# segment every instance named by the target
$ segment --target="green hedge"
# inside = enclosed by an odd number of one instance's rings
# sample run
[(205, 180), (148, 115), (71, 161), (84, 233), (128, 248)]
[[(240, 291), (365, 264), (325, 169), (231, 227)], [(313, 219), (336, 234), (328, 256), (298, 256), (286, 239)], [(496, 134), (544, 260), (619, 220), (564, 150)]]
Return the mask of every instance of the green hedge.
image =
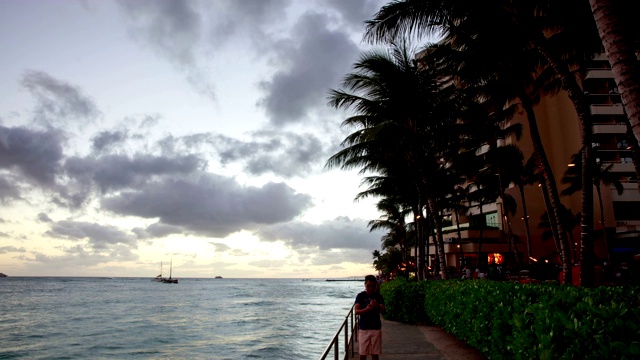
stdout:
[(433, 322), (458, 338), (477, 348), (490, 359), (640, 359), (640, 287), (614, 287), (580, 288), (550, 284), (522, 284), (487, 281), (462, 281), (458, 280), (414, 282), (403, 280), (395, 280), (382, 285), (381, 292), (385, 299), (387, 310), (386, 319), (409, 323)]

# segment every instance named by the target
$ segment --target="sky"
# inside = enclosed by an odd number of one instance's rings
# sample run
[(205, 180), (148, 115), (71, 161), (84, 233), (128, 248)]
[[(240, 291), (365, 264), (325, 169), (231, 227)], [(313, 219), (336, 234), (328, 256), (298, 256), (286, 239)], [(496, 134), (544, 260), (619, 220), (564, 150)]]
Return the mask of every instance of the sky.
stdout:
[(351, 113), (328, 107), (327, 93), (336, 88), (368, 45), (362, 41), (364, 24), (386, 1), (360, 0), (218, 0), (212, 1), (0, 0), (0, 191), (0, 271), (11, 276), (75, 276), (154, 277), (172, 261), (173, 277), (284, 278), (332, 278), (373, 274), (372, 251), (380, 248), (381, 232), (369, 232), (368, 221), (379, 218), (374, 199), (353, 202), (362, 181), (356, 170), (326, 169), (326, 160), (340, 149), (340, 143), (351, 130), (339, 126)]

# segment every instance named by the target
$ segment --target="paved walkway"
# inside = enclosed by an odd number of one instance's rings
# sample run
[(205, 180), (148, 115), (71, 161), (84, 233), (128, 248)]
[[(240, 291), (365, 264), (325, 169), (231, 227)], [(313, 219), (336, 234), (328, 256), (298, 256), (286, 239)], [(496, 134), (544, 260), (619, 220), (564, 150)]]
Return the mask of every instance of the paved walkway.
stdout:
[[(412, 360), (416, 359), (425, 360), (485, 360), (478, 350), (467, 345), (453, 336), (445, 332), (442, 328), (435, 326), (409, 325), (398, 322), (386, 320), (382, 319), (382, 324), (383, 342), (380, 360)], [(358, 359), (357, 353), (354, 357), (348, 359)]]

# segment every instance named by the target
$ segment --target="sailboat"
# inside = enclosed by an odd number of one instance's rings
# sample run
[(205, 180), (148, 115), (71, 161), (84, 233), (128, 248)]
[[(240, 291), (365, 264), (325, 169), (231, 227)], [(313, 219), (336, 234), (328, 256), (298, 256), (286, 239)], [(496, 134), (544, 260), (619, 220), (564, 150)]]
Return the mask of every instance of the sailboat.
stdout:
[(161, 271), (159, 275), (152, 279), (152, 281), (161, 282), (164, 280), (162, 276), (162, 260), (161, 263)]
[(172, 260), (171, 258), (170, 269), (170, 274), (169, 278), (162, 278), (161, 282), (162, 281), (164, 283), (178, 283), (178, 279), (172, 279)]

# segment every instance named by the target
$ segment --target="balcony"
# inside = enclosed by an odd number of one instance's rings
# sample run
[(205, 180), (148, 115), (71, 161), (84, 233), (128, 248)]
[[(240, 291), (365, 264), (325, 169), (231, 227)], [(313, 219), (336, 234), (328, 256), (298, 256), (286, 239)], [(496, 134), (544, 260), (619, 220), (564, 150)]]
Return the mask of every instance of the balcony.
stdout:
[[(594, 124), (592, 127), (593, 134), (626, 134), (627, 128), (625, 124)], [(593, 105), (592, 107), (592, 114), (593, 112)]]
[(592, 69), (588, 69), (586, 74), (585, 79), (612, 79), (613, 75), (611, 69), (605, 69), (596, 68)]
[(593, 115), (624, 115), (624, 109), (622, 105), (623, 104), (614, 104), (612, 105), (591, 105), (590, 107), (592, 116)]
[(610, 170), (611, 172), (626, 173), (634, 173), (635, 169), (633, 163), (629, 162), (602, 162), (603, 165), (608, 166), (609, 164), (613, 164)]
[[(611, 197), (612, 201), (618, 202), (623, 201), (640, 201), (640, 192), (638, 192), (637, 182), (633, 181), (634, 182), (622, 182), (623, 188), (623, 193), (619, 196), (616, 190), (612, 185), (610, 186), (611, 192)], [(634, 165), (632, 164), (623, 164), (626, 165)], [(640, 226), (640, 222), (636, 225)]]

